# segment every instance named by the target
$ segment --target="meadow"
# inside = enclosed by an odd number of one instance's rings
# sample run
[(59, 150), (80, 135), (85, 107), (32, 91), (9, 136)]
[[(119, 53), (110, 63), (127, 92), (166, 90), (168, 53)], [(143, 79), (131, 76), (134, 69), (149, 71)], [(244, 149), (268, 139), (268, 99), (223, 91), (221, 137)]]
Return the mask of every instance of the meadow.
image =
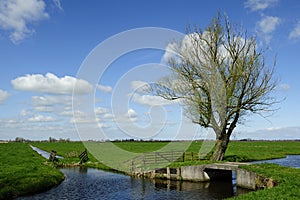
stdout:
[[(225, 155), (225, 161), (249, 162), (250, 161), (265, 160), (285, 157), (287, 155), (300, 155), (300, 141), (244, 141), (246, 142), (238, 141), (231, 141)], [(52, 143), (46, 142), (33, 142), (32, 145), (47, 151), (56, 150), (58, 155), (62, 156), (65, 158), (63, 162), (79, 162), (78, 156), (85, 148), (84, 144), (80, 142), (56, 142)], [(125, 142), (112, 142), (112, 144), (119, 148), (129, 152), (136, 153), (145, 153), (149, 152), (158, 151), (170, 143), (166, 141), (155, 141), (151, 142), (141, 141), (127, 141)], [(189, 152), (194, 152), (195, 155), (199, 155), (199, 151), (203, 145), (203, 141), (195, 141), (190, 144), (190, 146), (184, 151)], [(97, 159), (93, 155), (89, 153), (90, 161), (93, 162), (97, 162)], [(180, 142), (171, 142), (178, 146), (179, 146), (186, 142), (178, 141)], [(90, 142), (96, 145), (103, 145), (102, 143)], [(201, 150), (200, 155), (201, 157)]]
[[(63, 174), (53, 166), (45, 165), (46, 159), (41, 157), (29, 147), (29, 144), (49, 152), (54, 149), (57, 153), (65, 159), (59, 159), (59, 166), (66, 166), (79, 163), (78, 155), (87, 147), (81, 142), (41, 142), (19, 143), (12, 142), (5, 144), (0, 144), (0, 152), (2, 160), (0, 164), (0, 199), (7, 199), (18, 196), (44, 191), (60, 183), (64, 178)], [(231, 141), (225, 156), (225, 161), (235, 161), (242, 162), (280, 158), (290, 154), (300, 154), (300, 141), (249, 141), (245, 142), (239, 141)], [(295, 169), (268, 164), (255, 165), (247, 166), (248, 170), (254, 171), (266, 177), (272, 178), (279, 182), (279, 186), (269, 190), (264, 190), (247, 194), (237, 197), (239, 199), (257, 199), (266, 195), (271, 198), (272, 197), (281, 196), (283, 200), (286, 195), (290, 198), (296, 197), (294, 193), (299, 193), (300, 173), (300, 169)], [(158, 152), (170, 143), (166, 141), (154, 141), (150, 142), (142, 141), (127, 141), (125, 142), (102, 143), (94, 142), (88, 142), (88, 145), (92, 146), (100, 147), (100, 153), (105, 151), (104, 147), (109, 144), (111, 146), (120, 148), (125, 152), (140, 153), (144, 153), (156, 151)], [(83, 164), (88, 167), (92, 167), (104, 170), (114, 170), (97, 160), (94, 155), (88, 152), (89, 161)], [(184, 162), (175, 162), (170, 165), (172, 167), (179, 167), (185, 165), (193, 165), (206, 163), (210, 161), (200, 159), (197, 159)], [(194, 155), (198, 155), (199, 151), (204, 144), (200, 141), (194, 141), (187, 147), (186, 152), (194, 152)], [(187, 142), (172, 142), (174, 146), (186, 146)]]
[(32, 194), (44, 191), (52, 187), (57, 185), (64, 180), (64, 175), (59, 171), (53, 167), (43, 164), (46, 160), (39, 155), (30, 148), (28, 144), (20, 143), (2, 143), (0, 146), (1, 161), (0, 164), (0, 199), (10, 199), (18, 196)]

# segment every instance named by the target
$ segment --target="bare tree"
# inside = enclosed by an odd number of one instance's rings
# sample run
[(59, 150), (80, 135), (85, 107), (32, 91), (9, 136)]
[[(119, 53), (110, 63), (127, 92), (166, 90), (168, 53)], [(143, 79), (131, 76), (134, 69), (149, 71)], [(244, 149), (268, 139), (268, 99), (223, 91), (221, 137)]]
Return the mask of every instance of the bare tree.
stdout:
[(264, 51), (259, 50), (254, 36), (248, 37), (247, 32), (243, 31), (241, 27), (232, 27), (227, 17), (219, 16), (213, 19), (208, 27), (203, 31), (197, 28), (192, 33), (190, 30), (183, 40), (172, 43), (168, 47), (169, 52), (168, 61), (171, 68), (171, 75), (163, 78), (155, 84), (151, 84), (150, 92), (169, 100), (179, 100), (184, 107), (186, 115), (195, 123), (206, 128), (212, 128), (216, 135), (216, 142), (210, 158), (213, 162), (223, 160), (231, 135), (237, 124), (241, 122), (241, 117), (249, 113), (257, 113), (262, 114), (271, 111), (271, 106), (276, 103), (275, 99), (271, 96), (277, 84), (273, 77), (273, 71), (275, 64), (270, 67), (266, 67), (265, 60)]

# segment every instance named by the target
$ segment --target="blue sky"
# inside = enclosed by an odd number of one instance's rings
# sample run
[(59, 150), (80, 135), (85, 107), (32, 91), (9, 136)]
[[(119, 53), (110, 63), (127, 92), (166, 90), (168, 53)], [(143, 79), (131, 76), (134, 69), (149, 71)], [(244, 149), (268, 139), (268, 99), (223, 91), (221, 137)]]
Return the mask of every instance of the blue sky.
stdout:
[[(256, 34), (260, 47), (268, 47), (268, 60), (277, 55), (276, 75), (281, 79), (275, 94), (280, 99), (286, 99), (278, 105), (279, 110), (267, 119), (254, 115), (245, 118), (244, 124), (238, 126), (233, 137), (239, 139), (243, 138), (262, 139), (300, 139), (300, 123), (299, 110), (300, 68), (298, 60), (300, 49), (300, 3), (296, 0), (285, 1), (281, 0), (216, 1), (157, 1), (120, 1), (102, 1), (92, 0), (88, 1), (46, 0), (0, 0), (0, 7), (0, 133), (0, 139), (11, 139), (22, 137), (30, 139), (65, 138), (77, 139), (82, 138), (95, 138), (94, 133), (89, 132), (93, 119), (82, 110), (72, 109), (72, 94), (75, 81), (81, 86), (77, 95), (81, 98), (86, 95), (95, 97), (93, 102), (98, 127), (104, 134), (103, 139), (128, 138), (151, 139), (175, 139), (178, 132), (183, 132), (177, 137), (182, 139), (205, 138), (213, 138), (212, 133), (192, 124), (182, 114), (180, 106), (146, 94), (138, 90), (145, 82), (156, 80), (167, 72), (165, 67), (158, 68), (164, 54), (164, 50), (146, 49), (130, 52), (115, 59), (100, 78), (98, 85), (93, 85), (87, 80), (81, 80), (77, 73), (84, 65), (84, 61), (94, 48), (102, 42), (120, 33), (131, 29), (149, 27), (161, 27), (184, 33), (188, 25), (195, 25), (204, 29), (218, 12), (225, 12), (233, 23), (241, 24), (251, 35)], [(80, 132), (86, 129), (83, 137)], [(174, 39), (170, 37), (166, 44)], [(73, 117), (73, 111), (77, 117)]]

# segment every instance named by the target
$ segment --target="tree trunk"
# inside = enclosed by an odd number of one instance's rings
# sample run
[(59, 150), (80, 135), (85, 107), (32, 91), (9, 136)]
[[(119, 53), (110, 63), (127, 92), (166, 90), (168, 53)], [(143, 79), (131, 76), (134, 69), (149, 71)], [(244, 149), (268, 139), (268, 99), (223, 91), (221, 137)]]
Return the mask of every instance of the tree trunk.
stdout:
[(222, 134), (221, 137), (218, 138), (215, 144), (213, 151), (213, 153), (210, 159), (212, 161), (222, 161), (224, 157), (227, 147), (228, 147), (229, 139), (230, 136), (226, 134)]

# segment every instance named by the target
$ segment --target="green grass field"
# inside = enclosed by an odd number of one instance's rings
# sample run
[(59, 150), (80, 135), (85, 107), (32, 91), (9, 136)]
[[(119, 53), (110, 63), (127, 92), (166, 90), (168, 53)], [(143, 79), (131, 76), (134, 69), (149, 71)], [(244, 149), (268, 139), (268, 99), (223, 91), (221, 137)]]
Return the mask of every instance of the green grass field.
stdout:
[(54, 168), (50, 166), (43, 164), (47, 159), (44, 159), (30, 148), (28, 144), (20, 143), (5, 143), (0, 145), (0, 153), (1, 157), (0, 168), (0, 199), (10, 199), (22, 195), (31, 194), (47, 190), (48, 189), (59, 184), (64, 178), (64, 176), (61, 172)]
[[(0, 163), (0, 199), (4, 199), (26, 194), (35, 193), (49, 188), (57, 184), (63, 180), (63, 175), (57, 169), (43, 164), (46, 160), (40, 156), (29, 147), (29, 144), (19, 143), (9, 143), (7, 144), (0, 144), (0, 149), (1, 157), (6, 159)], [(248, 161), (272, 159), (284, 157), (289, 154), (300, 154), (300, 142), (294, 141), (277, 142), (265, 141), (255, 141), (241, 142), (231, 141), (224, 159), (228, 161)], [(299, 188), (300, 179), (299, 174), (299, 169), (293, 169), (274, 165), (267, 164), (263, 165), (252, 165), (248, 169), (259, 173), (267, 177), (272, 177), (281, 184), (273, 189), (260, 191), (251, 193), (237, 197), (243, 199), (256, 199), (261, 198), (265, 195), (272, 197), (278, 196), (284, 198), (283, 192), (287, 192), (289, 199), (293, 199), (295, 192), (300, 193)], [(138, 153), (143, 153), (156, 151), (160, 151), (168, 146), (169, 142), (157, 142), (124, 142), (100, 143), (92, 142), (87, 144), (91, 148), (96, 147), (100, 154), (104, 151), (113, 154), (113, 149), (104, 149), (107, 147), (121, 149), (125, 152), (130, 152), (134, 155)], [(57, 154), (64, 157), (59, 162), (66, 165), (80, 162), (78, 156), (86, 147), (82, 142), (29, 142), (34, 146), (47, 151), (56, 150)], [(91, 167), (107, 170), (112, 170), (112, 169), (98, 161), (93, 154), (89, 153), (89, 161), (84, 165)], [(202, 148), (204, 144), (200, 141), (192, 142), (185, 152), (203, 153)], [(171, 163), (171, 166), (178, 167), (185, 165), (193, 165), (207, 163), (208, 161), (203, 160)], [(186, 147), (187, 142), (172, 142), (173, 144), (169, 150), (176, 150), (176, 147)], [(121, 153), (120, 157), (124, 157)]]
[[(285, 157), (287, 155), (300, 154), (300, 141), (279, 141), (275, 142), (267, 141), (251, 141), (245, 142), (235, 141), (231, 141), (228, 148), (226, 152), (225, 159), (227, 161), (235, 161), (244, 162), (251, 161), (272, 159)], [(78, 155), (81, 152), (86, 148), (81, 142), (57, 142), (53, 143), (45, 142), (34, 142), (31, 144), (43, 150), (50, 151), (53, 149), (57, 151), (58, 155), (65, 157), (64, 162), (79, 162)], [(168, 142), (158, 142), (112, 142), (115, 146), (126, 151), (136, 153), (143, 153), (148, 152), (159, 151), (170, 143)], [(197, 142), (192, 142), (190, 146), (185, 150), (188, 152), (194, 152), (198, 154), (200, 149), (200, 154), (202, 153), (201, 148), (203, 144), (200, 140)], [(90, 159), (93, 163), (97, 161), (92, 154), (89, 154)], [(182, 144), (187, 142), (172, 142), (178, 146), (182, 146)], [(96, 143), (94, 145), (102, 145)]]

